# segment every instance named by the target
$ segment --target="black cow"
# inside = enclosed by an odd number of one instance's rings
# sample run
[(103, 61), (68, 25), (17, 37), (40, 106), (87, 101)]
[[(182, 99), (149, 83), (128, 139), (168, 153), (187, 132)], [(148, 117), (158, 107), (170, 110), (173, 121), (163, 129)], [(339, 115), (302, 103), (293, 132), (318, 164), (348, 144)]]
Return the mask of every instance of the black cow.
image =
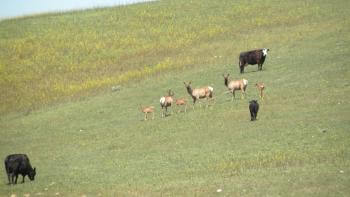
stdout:
[(249, 108), (251, 117), (251, 121), (252, 121), (256, 120), (258, 111), (259, 109), (259, 105), (257, 101), (258, 100), (252, 100), (248, 103), (250, 103)]
[(266, 57), (269, 50), (270, 49), (264, 48), (263, 49), (259, 49), (245, 52), (241, 52), (239, 58), (239, 66), (241, 75), (243, 72), (244, 74), (244, 67), (248, 65), (248, 64), (253, 65), (258, 64), (258, 70), (262, 70), (262, 67)]
[(13, 155), (8, 155), (5, 159), (5, 167), (8, 178), (9, 184), (17, 184), (18, 173), (19, 175), (20, 173), (23, 177), (22, 183), (24, 183), (24, 179), (27, 174), (28, 176), (31, 181), (35, 179), (34, 178), (36, 174), (36, 170), (35, 168), (33, 169), (30, 163), (28, 156), (25, 154), (11, 154)]

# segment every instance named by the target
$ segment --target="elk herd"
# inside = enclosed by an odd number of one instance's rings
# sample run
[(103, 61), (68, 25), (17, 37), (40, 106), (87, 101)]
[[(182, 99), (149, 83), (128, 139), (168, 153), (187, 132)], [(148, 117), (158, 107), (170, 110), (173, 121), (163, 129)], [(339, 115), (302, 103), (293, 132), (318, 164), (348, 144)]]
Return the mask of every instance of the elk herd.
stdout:
[[(36, 168), (32, 168), (28, 156), (25, 154), (11, 154), (6, 157), (4, 162), (9, 184), (17, 184), (18, 174), (22, 175), (22, 182), (23, 184), (26, 176), (28, 176), (30, 180), (34, 180), (36, 173)], [(244, 73), (244, 67), (249, 64), (252, 65), (258, 64), (258, 70), (261, 70), (269, 49), (266, 48), (240, 53), (239, 62), (240, 74)], [(214, 88), (210, 86), (206, 86), (199, 88), (193, 88), (191, 85), (191, 80), (188, 83), (184, 82), (184, 85), (187, 92), (193, 100), (193, 110), (197, 100), (201, 106), (200, 100), (206, 99), (207, 102), (206, 107), (208, 107), (211, 100), (213, 100)], [(184, 112), (186, 113), (187, 107), (187, 100), (184, 98), (175, 99), (173, 90), (169, 89), (167, 95), (161, 97), (159, 101), (162, 109), (161, 118), (167, 116), (168, 108), (175, 104), (178, 108), (178, 114), (180, 111), (180, 107), (184, 108)], [(248, 80), (243, 78), (239, 80), (229, 80), (229, 74), (223, 74), (224, 84), (227, 88), (228, 92), (232, 94), (231, 101), (233, 101), (235, 97), (235, 91), (241, 91), (241, 99), (244, 99), (246, 90), (248, 85)], [(249, 108), (252, 121), (256, 120), (259, 107), (257, 100), (251, 100), (249, 103)], [(153, 106), (140, 106), (141, 112), (144, 113), (144, 120), (148, 120), (148, 115), (152, 113), (152, 119), (154, 119), (155, 107)], [(260, 82), (255, 84), (259, 93), (259, 97), (263, 100), (263, 92), (265, 88), (264, 83)]]
[[(263, 65), (269, 49), (265, 48), (240, 53), (239, 58), (239, 65), (240, 73), (243, 74), (244, 72), (244, 67), (249, 64), (254, 65), (258, 64), (258, 71), (262, 70)], [(183, 82), (186, 90), (190, 97), (192, 98), (193, 102), (192, 108), (195, 109), (194, 107), (197, 101), (201, 107), (201, 100), (206, 100), (206, 107), (209, 107), (209, 102), (213, 100), (214, 88), (210, 86), (206, 86), (199, 88), (192, 88), (191, 81), (187, 82), (189, 83)], [(173, 90), (169, 89), (167, 95), (162, 96), (159, 100), (162, 112), (161, 113), (161, 118), (166, 117), (168, 112), (168, 108), (175, 104), (178, 108), (177, 113), (179, 113), (181, 107), (184, 108), (184, 112), (186, 113), (187, 107), (187, 101), (185, 98), (181, 98), (175, 99)], [(244, 99), (246, 91), (248, 84), (248, 80), (244, 78), (237, 80), (229, 80), (229, 74), (223, 74), (224, 84), (227, 88), (228, 92), (232, 94), (231, 101), (233, 101), (235, 97), (235, 91), (241, 91), (241, 99)], [(259, 105), (256, 99), (249, 102), (249, 108), (251, 116), (251, 121), (257, 120), (256, 119), (259, 108)], [(144, 120), (148, 120), (148, 114), (152, 114), (152, 119), (154, 119), (155, 107), (153, 106), (148, 106), (142, 107), (141, 105), (141, 110), (144, 114)], [(258, 91), (259, 96), (262, 101), (264, 97), (263, 92), (265, 88), (265, 83), (259, 82), (255, 84)]]

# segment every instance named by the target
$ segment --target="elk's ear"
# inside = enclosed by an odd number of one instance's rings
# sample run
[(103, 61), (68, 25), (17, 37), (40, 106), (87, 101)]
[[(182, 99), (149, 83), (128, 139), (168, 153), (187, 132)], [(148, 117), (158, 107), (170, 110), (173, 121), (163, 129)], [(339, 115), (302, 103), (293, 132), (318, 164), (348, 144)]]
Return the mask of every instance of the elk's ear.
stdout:
[(189, 86), (192, 82), (191, 80), (189, 83)]
[(182, 82), (185, 84), (183, 85), (187, 85), (186, 82)]

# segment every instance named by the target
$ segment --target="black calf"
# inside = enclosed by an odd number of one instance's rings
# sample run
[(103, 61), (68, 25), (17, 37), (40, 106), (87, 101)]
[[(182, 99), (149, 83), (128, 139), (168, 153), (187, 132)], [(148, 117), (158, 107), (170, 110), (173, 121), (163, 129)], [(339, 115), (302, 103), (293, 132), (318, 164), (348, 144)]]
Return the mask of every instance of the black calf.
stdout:
[(249, 108), (251, 117), (251, 121), (252, 121), (256, 120), (258, 111), (259, 109), (259, 105), (257, 101), (258, 100), (252, 100), (248, 103), (250, 103)]

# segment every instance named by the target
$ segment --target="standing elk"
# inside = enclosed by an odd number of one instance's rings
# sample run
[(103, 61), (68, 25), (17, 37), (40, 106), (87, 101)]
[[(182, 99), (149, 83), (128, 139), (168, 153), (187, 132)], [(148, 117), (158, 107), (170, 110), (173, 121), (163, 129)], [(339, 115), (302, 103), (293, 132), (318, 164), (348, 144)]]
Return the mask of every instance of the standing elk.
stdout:
[(244, 67), (248, 65), (248, 64), (253, 65), (258, 64), (258, 70), (262, 70), (262, 67), (264, 63), (267, 53), (270, 49), (264, 48), (263, 49), (259, 49), (243, 52), (240, 53), (239, 58), (239, 63), (240, 73), (243, 74), (244, 72)]
[(197, 100), (201, 99), (206, 98), (207, 102), (207, 106), (205, 107), (208, 107), (208, 102), (213, 96), (213, 87), (209, 86), (204, 86), (206, 87), (192, 89), (191, 85), (191, 81), (187, 84), (185, 81), (184, 83), (188, 93), (192, 98), (193, 100), (193, 108), (194, 110), (194, 106)]
[(244, 79), (240, 80), (235, 80), (229, 81), (228, 76), (229, 78), (229, 74), (228, 73), (226, 77), (223, 73), (224, 81), (224, 83), (225, 85), (232, 94), (232, 98), (231, 100), (232, 102), (235, 96), (235, 91), (237, 90), (241, 90), (241, 97), (245, 98), (244, 97), (246, 88), (248, 84), (248, 80)]
[[(166, 96), (161, 97), (160, 100), (160, 104), (162, 108), (162, 117), (165, 117), (167, 112), (167, 109), (169, 106), (170, 108), (174, 100), (173, 98), (174, 94), (171, 90), (170, 88), (168, 91), (168, 95)], [(164, 113), (164, 109), (165, 107), (165, 111)]]
[(143, 107), (141, 105), (141, 110), (144, 114), (144, 119), (146, 122), (148, 114), (151, 113), (152, 113), (152, 119), (154, 119), (154, 112), (155, 110), (153, 106), (149, 106)]
[(265, 88), (265, 87), (263, 83), (256, 83), (256, 86), (259, 92), (259, 95), (262, 100), (263, 100), (263, 92)]

